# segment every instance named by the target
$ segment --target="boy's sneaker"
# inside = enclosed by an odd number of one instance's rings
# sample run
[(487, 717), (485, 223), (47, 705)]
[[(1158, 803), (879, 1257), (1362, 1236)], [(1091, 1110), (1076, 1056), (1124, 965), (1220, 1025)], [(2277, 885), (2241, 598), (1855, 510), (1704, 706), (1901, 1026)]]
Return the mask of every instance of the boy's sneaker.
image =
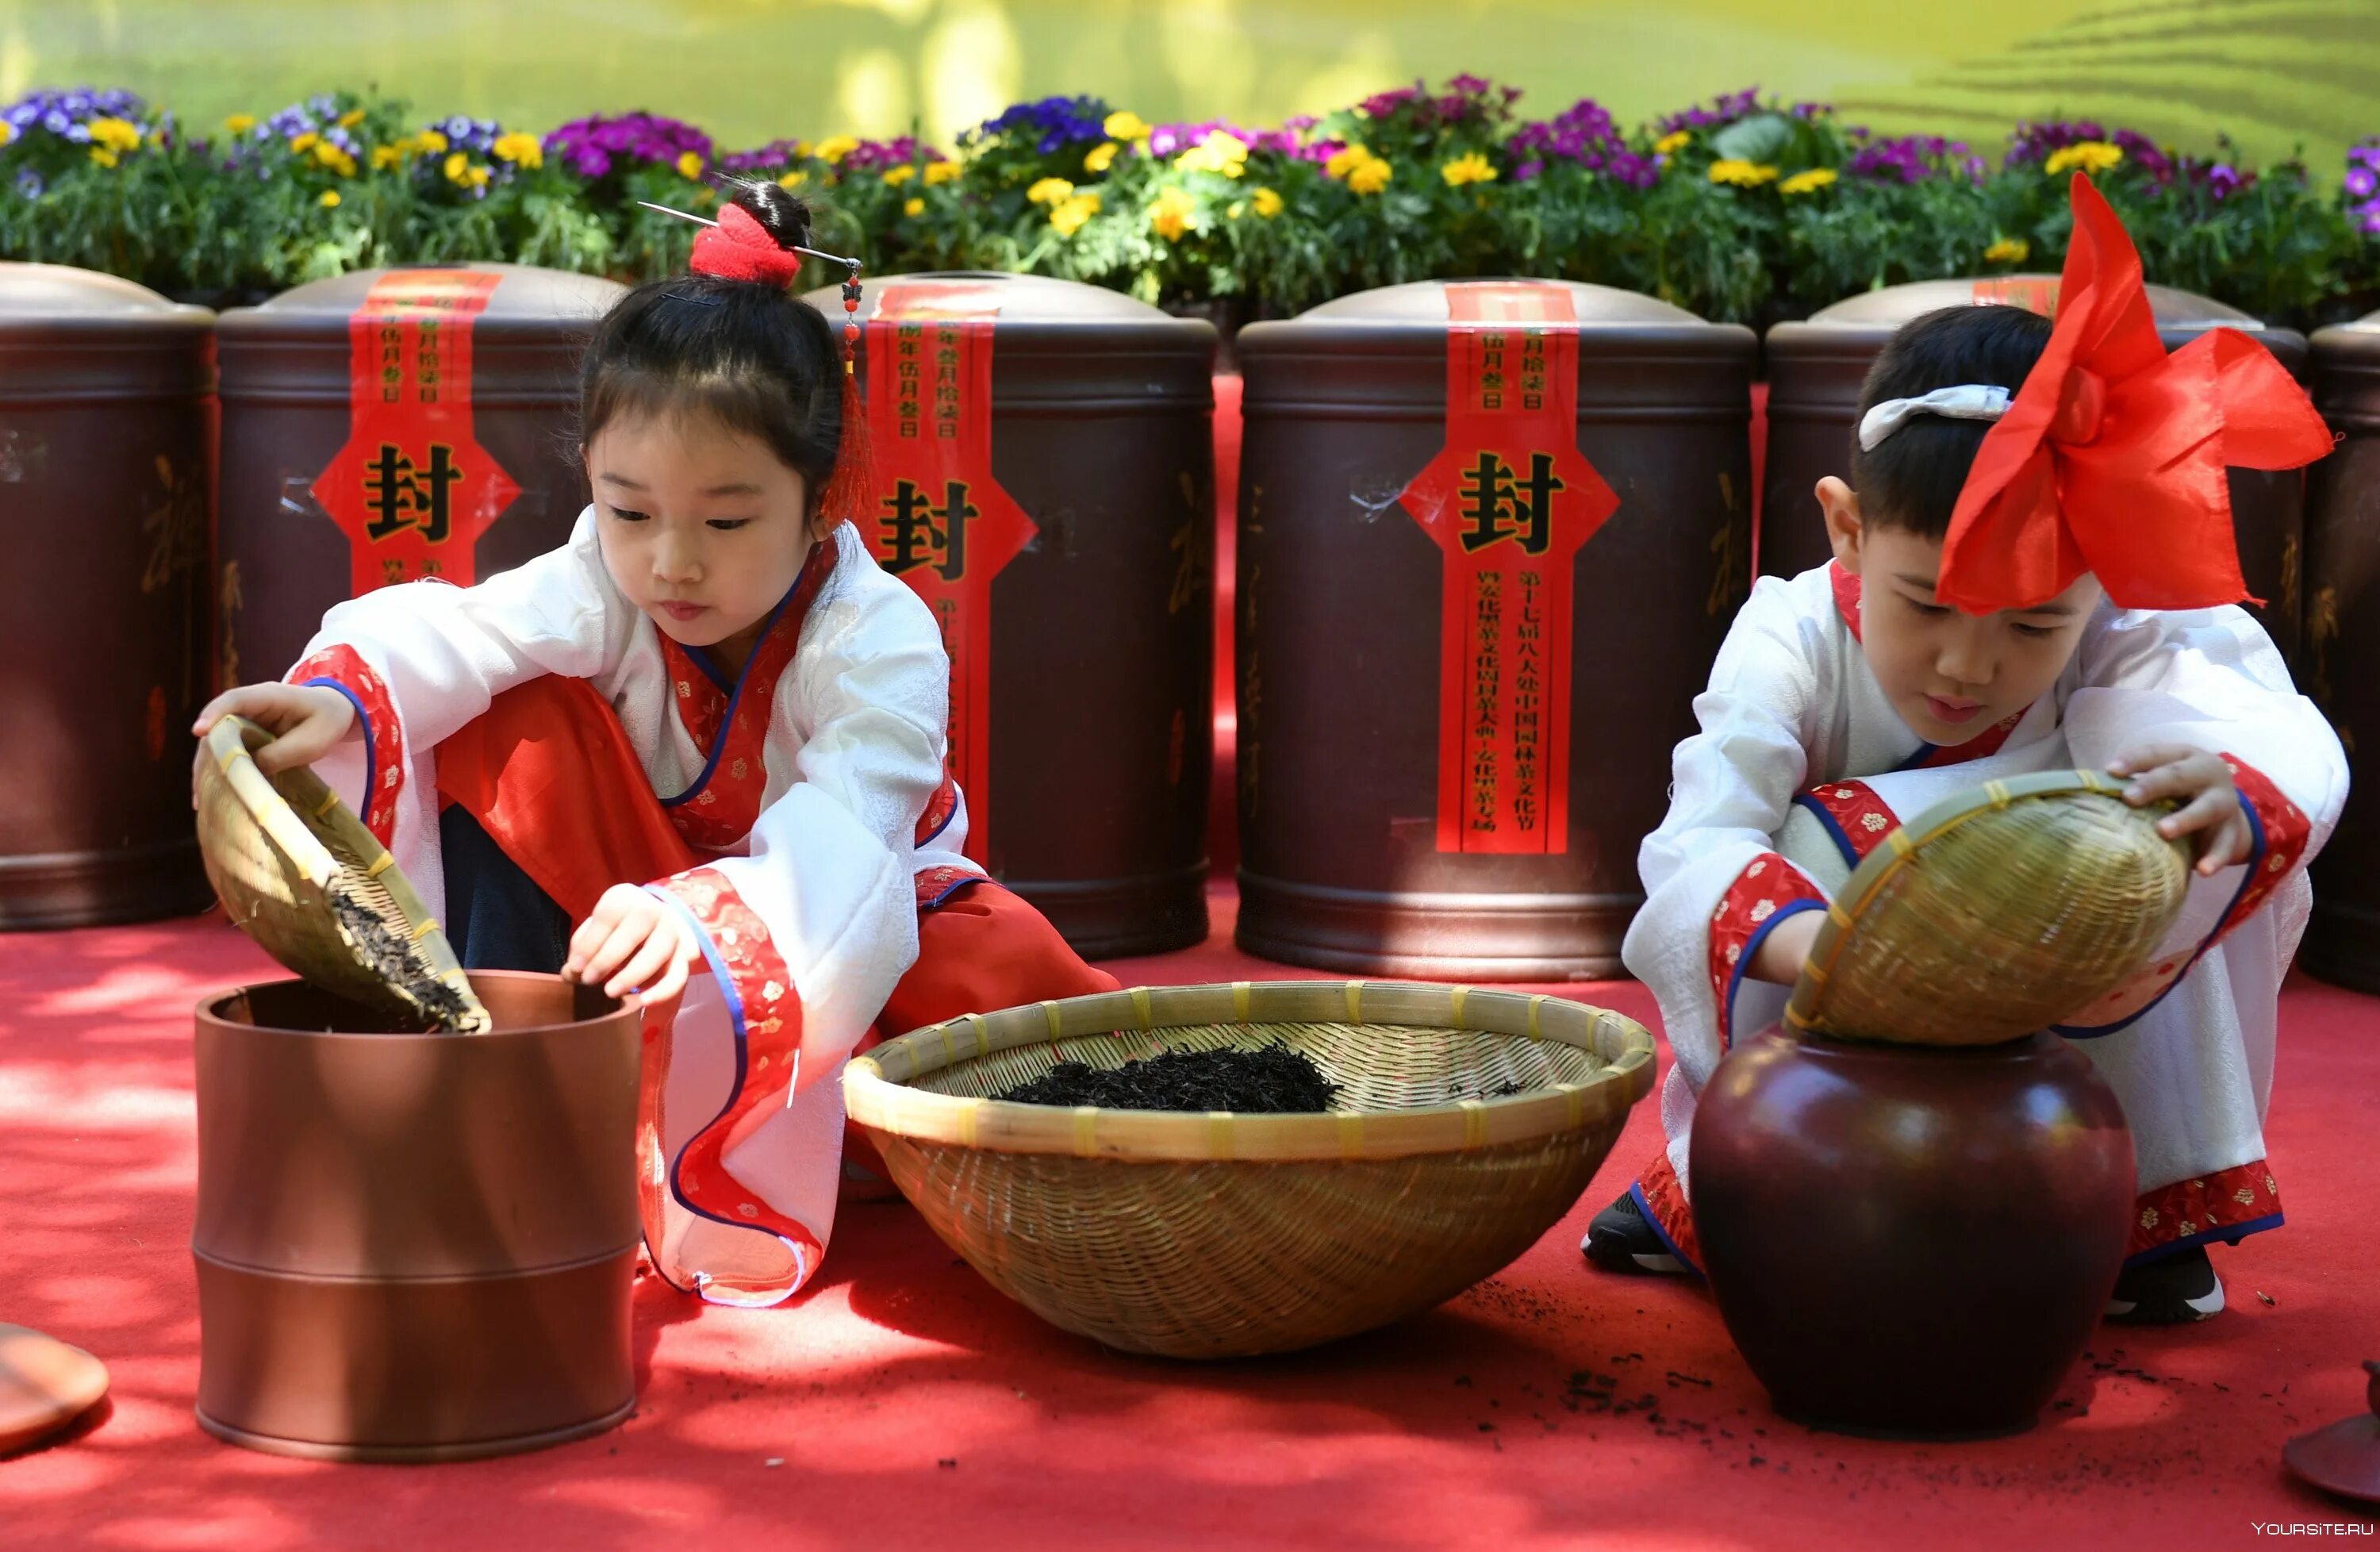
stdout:
[(2122, 1271), (2106, 1308), (2105, 1318), (2111, 1323), (2148, 1326), (2184, 1324), (2210, 1318), (2225, 1308), (2224, 1291), (2204, 1247), (2193, 1246), (2183, 1252)]
[(1621, 1194), (1613, 1205), (1594, 1216), (1581, 1251), (1593, 1266), (1611, 1271), (1683, 1274), (1688, 1268), (1670, 1252), (1650, 1222), (1641, 1214), (1632, 1191)]

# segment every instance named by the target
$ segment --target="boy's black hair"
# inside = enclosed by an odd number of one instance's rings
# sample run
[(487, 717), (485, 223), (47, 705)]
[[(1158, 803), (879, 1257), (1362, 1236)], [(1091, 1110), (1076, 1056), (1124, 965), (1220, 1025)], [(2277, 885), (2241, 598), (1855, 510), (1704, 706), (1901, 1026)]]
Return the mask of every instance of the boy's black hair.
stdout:
[[(1858, 418), (1881, 401), (1916, 397), (1935, 389), (1967, 384), (1998, 385), (2016, 393), (2043, 353), (2052, 332), (2052, 321), (2024, 309), (2002, 305), (1949, 307), (1911, 320), (1893, 334), (1864, 380), (1858, 406)], [(1854, 418), (1850, 482), (1858, 495), (1863, 521), (1939, 540), (1946, 535), (1962, 486), (1991, 423), (1928, 415), (1912, 416), (1872, 451), (1860, 450)]]
[[(579, 430), (582, 446), (589, 446), (603, 426), (623, 414), (707, 412), (735, 431), (758, 437), (806, 480), (810, 519), (815, 523), (844, 444), (843, 365), (834, 330), (820, 310), (771, 285), (684, 273), (646, 283), (620, 300), (601, 320), (581, 361)], [(787, 249), (810, 243), (811, 212), (803, 201), (772, 181), (736, 182), (730, 196)]]

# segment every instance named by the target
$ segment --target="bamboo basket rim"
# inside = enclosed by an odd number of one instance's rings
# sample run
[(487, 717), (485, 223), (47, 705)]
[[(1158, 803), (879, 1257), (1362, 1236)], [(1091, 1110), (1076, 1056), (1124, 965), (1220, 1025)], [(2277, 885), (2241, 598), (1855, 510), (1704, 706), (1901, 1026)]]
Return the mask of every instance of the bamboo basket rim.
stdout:
[[(1297, 980), (1135, 988), (963, 1016), (905, 1034), (850, 1061), (843, 1077), (847, 1112), (861, 1125), (914, 1141), (1002, 1153), (1056, 1155), (1145, 1163), (1368, 1160), (1476, 1150), (1533, 1141), (1623, 1117), (1654, 1085), (1655, 1042), (1644, 1025), (1613, 1011), (1559, 997), (1425, 983)], [(1065, 1108), (933, 1092), (911, 1086), (911, 1081), (966, 1060), (1062, 1039), (1231, 1025), (1257, 1027), (1280, 1024), (1328, 1024), (1474, 1032), (1555, 1041), (1591, 1053), (1605, 1064), (1584, 1082), (1548, 1085), (1510, 1097), (1463, 1100), (1396, 1110), (1273, 1114)]]
[[(365, 861), (365, 871), (385, 891), (411, 928), (414, 940), (436, 970), (436, 978), (457, 992), (473, 1021), (463, 1030), (439, 1033), (487, 1032), (491, 1022), (440, 927), (387, 848), (310, 766), (295, 766), (269, 777), (254, 763), (253, 751), (274, 741), (275, 734), (244, 717), (226, 713), (208, 731), (206, 750), (225, 781), (236, 802), (293, 871), (298, 898), (307, 907), (316, 940), (354, 960), (359, 970), (378, 980), (379, 975), (352, 945), (327, 902), (343, 867), (321, 836), (326, 832)], [(261, 946), (291, 969), (277, 944), (266, 940)], [(409, 1008), (411, 1000), (389, 986), (387, 998)], [(254, 934), (253, 924), (242, 922), (243, 929)]]
[(2086, 793), (2120, 797), (2125, 785), (2106, 772), (2078, 769), (2050, 770), (1993, 781), (1935, 804), (1892, 831), (1858, 866), (1827, 906), (1824, 919), (1783, 1013), (1787, 1025), (1800, 1032), (1828, 1032), (1828, 996), (1842, 957), (1857, 941), (1854, 930), (1881, 891), (1927, 844), (1979, 818), (2006, 810), (2023, 799)]

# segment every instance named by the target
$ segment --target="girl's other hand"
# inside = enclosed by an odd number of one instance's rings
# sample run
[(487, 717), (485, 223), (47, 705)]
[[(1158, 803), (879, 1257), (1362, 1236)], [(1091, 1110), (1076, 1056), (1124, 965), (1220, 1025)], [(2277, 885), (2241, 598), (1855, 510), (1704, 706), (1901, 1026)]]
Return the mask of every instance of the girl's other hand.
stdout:
[(2169, 799), (2182, 804), (2179, 810), (2158, 821), (2158, 833), (2169, 839), (2196, 835), (2196, 872), (2205, 878), (2250, 859), (2253, 838), (2228, 765), (2220, 756), (2183, 746), (2157, 745), (2136, 748), (2110, 767), (2111, 773), (2129, 782), (2122, 796), (2134, 807)]
[(259, 770), (268, 774), (311, 763), (326, 755), (358, 730), (355, 707), (346, 695), (326, 686), (268, 683), (237, 687), (212, 698), (199, 714), (192, 730), (200, 742), (193, 765), (193, 807), (197, 803), (197, 781), (208, 755), (204, 742), (210, 731), (224, 716), (237, 714), (274, 734), (274, 741), (256, 751), (253, 758)]
[(662, 1004), (682, 993), (692, 965), (701, 957), (700, 943), (676, 913), (641, 887), (622, 883), (606, 891), (587, 920), (574, 933), (562, 974), (565, 979), (601, 987), (606, 996), (617, 999), (636, 990), (647, 1005)]

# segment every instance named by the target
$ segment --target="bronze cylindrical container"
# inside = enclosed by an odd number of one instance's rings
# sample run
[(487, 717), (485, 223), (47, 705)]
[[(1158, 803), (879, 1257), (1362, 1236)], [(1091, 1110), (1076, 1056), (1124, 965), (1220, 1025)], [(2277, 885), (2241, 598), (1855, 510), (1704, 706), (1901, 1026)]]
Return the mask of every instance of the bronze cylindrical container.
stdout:
[(1591, 978), (1619, 974), (1621, 938), (1641, 901), (1636, 848), (1666, 810), (1669, 747), (1693, 730), (1691, 705), (1749, 583), (1751, 333), (1627, 291), (1555, 282), (1427, 283), (1361, 294), (1239, 334), (1245, 395), (1236, 565), (1240, 946), (1270, 960), (1365, 974), (1486, 979)]
[(578, 358), (597, 321), (625, 289), (602, 279), (512, 264), (472, 264), (359, 272), (299, 286), (257, 308), (229, 310), (219, 322), (223, 409), (220, 575), (222, 673), (227, 684), (275, 679), (294, 662), (331, 606), (371, 587), (433, 575), (468, 585), (563, 544), (589, 496), (574, 438)]
[(1708, 1279), (1730, 1333), (1783, 1416), (1836, 1431), (1933, 1437), (1988, 1436), (2030, 1427), (2090, 1339), (2123, 1263), (2135, 1197), (2133, 1146), (2117, 1096), (2081, 1050), (2047, 1034), (1985, 1047), (1916, 1047), (1837, 1040), (1772, 1029), (1731, 1050), (1702, 1089), (1694, 1120), (1688, 1170), (1694, 1222)]
[(0, 511), (6, 517), (16, 579), (0, 636), (0, 930), (96, 925), (199, 912), (212, 901), (188, 819), (189, 726), (211, 693), (209, 558), (213, 531), (214, 316), (115, 277), (61, 266), (0, 263)]
[[(953, 664), (950, 764), (968, 806), (969, 855), (1043, 913), (1079, 952), (1095, 957), (1159, 952), (1199, 943), (1208, 935), (1206, 823), (1212, 729), (1213, 327), (1082, 284), (1005, 274), (938, 273), (868, 282), (857, 317), (875, 483), (863, 529), (880, 564), (913, 587), (936, 612)], [(811, 297), (838, 323), (845, 316), (835, 290)]]
[(201, 1346), (197, 1419), (214, 1437), (271, 1452), (347, 1461), (433, 1461), (509, 1453), (598, 1433), (625, 1418), (635, 1403), (630, 1303), (639, 1233), (635, 1149), (640, 1041), (638, 1010), (548, 976), (480, 971), (470, 977), (496, 1026), (489, 1036), (391, 1033), (366, 1011), (292, 980), (252, 987), (202, 1002), (196, 1018), (199, 1182), (192, 1245), (199, 1282)]
[[(1826, 562), (1831, 553), (1813, 488), (1827, 475), (1848, 479), (1859, 394), (1869, 367), (1900, 325), (1944, 307), (1998, 303), (2052, 308), (2059, 277), (2040, 275), (1910, 283), (1858, 296), (1820, 309), (1805, 321), (1781, 322), (1769, 330), (1763, 344), (1769, 394), (1758, 564), (1763, 575), (1792, 576)], [(2266, 601), (2249, 607), (2286, 656), (2295, 662), (2300, 633), (2300, 565), (2306, 483), (2301, 470), (2264, 471), (2240, 468), (2228, 475), (2241, 565), (2251, 593)], [(2240, 328), (2265, 345), (2293, 375), (2305, 375), (2308, 342), (2293, 331), (2265, 327), (2251, 315), (2193, 293), (2152, 285), (2146, 288), (2161, 337), (2170, 352), (2214, 327)]]
[[(2313, 341), (2314, 394), (2327, 420), (2342, 439), (2334, 452), (2312, 469), (2306, 531), (2306, 600), (2301, 683), (2331, 718), (2351, 757), (2380, 746), (2380, 312), (2355, 323), (2319, 331)], [(2380, 994), (2380, 775), (2359, 765), (2339, 825), (2313, 867), (2313, 909), (2300, 957), (2310, 973), (2353, 989)]]

